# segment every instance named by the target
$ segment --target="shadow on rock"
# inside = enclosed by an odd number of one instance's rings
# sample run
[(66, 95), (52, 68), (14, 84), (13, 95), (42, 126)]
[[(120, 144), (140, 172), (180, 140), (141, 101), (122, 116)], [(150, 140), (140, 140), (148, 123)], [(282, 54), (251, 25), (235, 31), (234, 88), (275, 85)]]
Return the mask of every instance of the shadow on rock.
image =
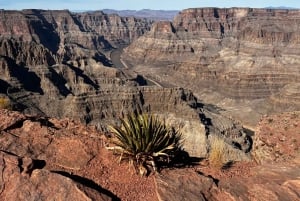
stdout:
[(0, 93), (6, 94), (7, 92), (7, 90), (10, 86), (11, 85), (4, 80), (0, 79)]
[(63, 171), (51, 171), (51, 172), (62, 175), (63, 176), (67, 177), (78, 183), (82, 185), (93, 189), (102, 194), (104, 194), (112, 198), (113, 201), (121, 201), (121, 199), (119, 198), (110, 191), (106, 189), (103, 188), (93, 181), (89, 179), (76, 175), (73, 175)]
[(51, 122), (50, 122), (48, 117), (43, 117), (33, 116), (31, 117), (27, 116), (26, 118), (22, 119), (19, 120), (7, 127), (2, 130), (6, 132), (7, 132), (7, 131), (19, 128), (22, 128), (24, 123), (26, 120), (30, 120), (32, 122), (39, 122), (41, 126), (43, 126), (55, 129), (55, 130), (59, 129)]
[(84, 82), (85, 83), (92, 86), (96, 91), (97, 89), (98, 91), (99, 87), (90, 77), (85, 74), (84, 75), (84, 71), (78, 68), (67, 63), (63, 63), (67, 66), (72, 70), (75, 72), (76, 76), (82, 77)]
[(181, 150), (175, 154), (173, 159), (172, 160), (168, 162), (169, 161), (159, 161), (159, 166), (163, 168), (173, 168), (171, 167), (177, 168), (181, 168), (190, 167), (194, 166), (199, 165), (200, 162), (206, 158), (192, 157), (190, 157), (188, 153), (188, 152)]
[(44, 93), (41, 87), (41, 80), (37, 75), (36, 73), (29, 71), (29, 70), (25, 65), (24, 63), (18, 64), (12, 59), (8, 57), (4, 57), (6, 60), (9, 67), (9, 71), (10, 71), (12, 77), (14, 77), (21, 83), (23, 88), (28, 91), (35, 92), (40, 94), (43, 95)]

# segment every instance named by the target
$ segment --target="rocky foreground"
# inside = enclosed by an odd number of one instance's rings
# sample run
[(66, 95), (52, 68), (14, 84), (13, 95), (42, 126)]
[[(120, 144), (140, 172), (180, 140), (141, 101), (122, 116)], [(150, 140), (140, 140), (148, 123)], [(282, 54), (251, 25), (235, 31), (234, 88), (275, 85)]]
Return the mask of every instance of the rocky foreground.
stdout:
[(300, 154), (299, 149), (300, 137), (300, 112), (282, 114), (278, 116), (270, 116), (263, 118), (258, 126), (252, 153), (253, 157), (258, 163), (250, 162), (243, 162), (235, 163), (222, 170), (213, 169), (204, 159), (198, 164), (190, 164), (182, 167), (164, 169), (161, 173), (145, 178), (137, 176), (127, 163), (118, 164), (116, 157), (104, 148), (109, 144), (105, 136), (92, 128), (68, 119), (59, 120), (34, 116), (26, 116), (22, 114), (5, 110), (0, 110), (0, 128), (1, 132), (0, 141), (0, 199), (5, 201), (26, 200), (120, 200), (234, 200), (300, 200), (299, 190), (300, 186)]

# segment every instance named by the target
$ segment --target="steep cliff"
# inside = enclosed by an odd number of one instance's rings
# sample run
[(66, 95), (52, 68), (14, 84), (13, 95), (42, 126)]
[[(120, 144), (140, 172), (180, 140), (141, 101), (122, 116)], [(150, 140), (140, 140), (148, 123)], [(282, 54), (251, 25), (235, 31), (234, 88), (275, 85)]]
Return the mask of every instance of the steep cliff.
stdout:
[[(119, 86), (133, 86), (138, 85), (133, 81), (128, 80), (119, 70), (111, 68), (110, 53), (113, 49), (128, 44), (149, 29), (151, 22), (144, 19), (136, 19), (132, 17), (120, 17), (116, 15), (107, 15), (100, 11), (88, 13), (72, 13), (67, 10), (34, 10), (10, 11), (0, 10), (0, 69), (1, 75), (0, 79), (1, 89), (1, 93), (7, 94), (15, 101), (22, 104), (23, 109), (31, 105), (46, 113), (52, 114), (56, 111), (61, 114), (61, 108), (53, 103), (58, 108), (48, 109), (49, 100), (54, 99), (60, 102), (69, 95), (75, 96), (81, 94), (91, 91), (94, 93), (101, 88), (107, 88)], [(44, 110), (41, 105), (47, 105)]]
[[(270, 96), (279, 96), (287, 107), (282, 107), (282, 111), (290, 107), (300, 109), (298, 103), (283, 101), (289, 99), (286, 92), (289, 85), (298, 85), (300, 81), (300, 31), (300, 10), (281, 10), (238, 8), (221, 9), (213, 8), (185, 9), (177, 15), (173, 22), (158, 22), (153, 25), (151, 31), (136, 40), (124, 51), (123, 58), (141, 73), (146, 74), (156, 74), (157, 80), (167, 81), (176, 85), (190, 88), (203, 99), (218, 103), (217, 99), (229, 98), (235, 100), (252, 100), (265, 99), (266, 103), (270, 108), (274, 106), (274, 98), (268, 100)], [(295, 90), (289, 90), (289, 97), (299, 101), (299, 93)], [(213, 98), (207, 98), (217, 91), (218, 95)], [(205, 95), (205, 90), (211, 91)]]
[(119, 121), (119, 117), (123, 117), (128, 113), (140, 111), (151, 112), (165, 119), (167, 123), (177, 128), (181, 128), (186, 139), (184, 149), (193, 156), (204, 157), (208, 154), (209, 141), (207, 139), (209, 135), (221, 135), (225, 137), (229, 145), (241, 144), (235, 152), (241, 152), (243, 156), (237, 160), (243, 160), (249, 157), (244, 153), (249, 151), (251, 144), (240, 123), (216, 113), (209, 113), (190, 91), (180, 88), (164, 88), (152, 86), (146, 86), (148, 81), (142, 76), (124, 69), (114, 68), (110, 58), (110, 54), (114, 48), (121, 47), (130, 43), (149, 29), (151, 22), (146, 20), (129, 17), (122, 18), (116, 15), (107, 15), (101, 12), (81, 13), (72, 13), (66, 10), (56, 11), (34, 10), (24, 10), (22, 11), (1, 11), (0, 26), (0, 74), (1, 96), (5, 95), (9, 97), (14, 108), (22, 111), (28, 115), (37, 115), (61, 118), (67, 117), (79, 120), (87, 125), (95, 125), (99, 130), (107, 131), (107, 124), (114, 124)]
[(92, 58), (107, 65), (108, 60), (105, 55), (105, 51), (119, 46), (128, 44), (149, 29), (151, 22), (144, 19), (136, 19), (132, 17), (120, 17), (116, 15), (107, 15), (102, 12), (80, 13), (72, 13), (67, 10), (59, 10), (55, 11), (47, 10), (36, 10), (8, 11), (2, 10), (0, 13), (0, 54), (16, 60), (18, 62), (22, 62), (26, 65), (35, 65), (40, 64), (52, 65), (55, 63), (67, 62), (70, 60), (80, 60), (87, 57)]

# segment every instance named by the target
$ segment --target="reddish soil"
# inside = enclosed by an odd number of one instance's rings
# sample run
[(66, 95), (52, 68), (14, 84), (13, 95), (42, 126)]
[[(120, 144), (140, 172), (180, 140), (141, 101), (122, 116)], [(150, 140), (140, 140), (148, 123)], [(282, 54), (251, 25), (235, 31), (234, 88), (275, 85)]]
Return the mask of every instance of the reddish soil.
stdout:
[[(135, 170), (126, 162), (118, 163), (119, 158), (105, 148), (107, 141), (104, 135), (89, 127), (81, 126), (75, 122), (65, 120), (57, 121), (51, 120), (56, 129), (46, 127), (42, 125), (39, 119), (27, 118), (21, 115), (0, 110), (1, 128), (3, 131), (0, 145), (4, 147), (3, 150), (20, 155), (26, 154), (34, 156), (47, 157), (45, 169), (59, 173), (68, 177), (95, 190), (111, 197), (126, 201), (158, 201), (155, 182), (155, 175), (152, 174), (148, 177), (142, 177), (136, 174)], [(271, 145), (275, 144), (275, 150), (271, 149), (266, 149), (267, 156), (274, 156), (271, 154), (279, 152), (283, 154), (275, 157), (278, 161), (285, 159), (282, 166), (269, 164), (262, 166), (258, 166), (253, 162), (236, 162), (222, 169), (211, 168), (207, 160), (202, 160), (198, 165), (182, 167), (179, 172), (189, 172), (194, 171), (205, 176), (220, 180), (227, 192), (238, 192), (238, 196), (243, 195), (252, 197), (257, 195), (256, 192), (264, 192), (264, 187), (271, 187), (267, 189), (271, 192), (285, 191), (281, 184), (287, 181), (286, 185), (293, 184), (300, 185), (299, 181), (294, 178), (299, 178), (299, 163), (292, 164), (294, 161), (285, 161), (287, 159), (299, 156), (299, 146), (295, 146), (299, 141), (299, 113), (291, 113), (268, 117), (261, 121), (257, 130), (255, 137), (265, 145), (263, 146), (256, 145), (258, 149), (253, 150), (257, 152)], [(264, 185), (273, 179), (274, 175), (279, 183), (269, 186)], [(257, 191), (253, 191), (245, 187), (255, 185), (260, 185)], [(167, 170), (162, 170), (160, 174), (165, 175), (176, 168), (170, 168)], [(239, 190), (235, 185), (238, 180), (242, 186)], [(282, 169), (291, 171), (283, 175)], [(15, 123), (22, 120), (24, 122), (20, 125)], [(167, 187), (165, 192), (169, 192), (169, 185)], [(89, 192), (83, 191), (91, 195), (94, 192)], [(176, 195), (178, 189), (173, 189)], [(291, 198), (296, 195), (290, 195)]]
[(259, 162), (286, 162), (299, 156), (300, 152), (300, 111), (296, 112), (284, 113), (281, 114), (266, 116), (260, 121), (255, 135), (253, 151)]
[[(117, 162), (119, 158), (110, 151), (104, 148), (101, 148), (97, 156), (90, 161), (87, 166), (80, 170), (74, 170), (69, 174), (77, 175), (94, 181), (95, 183), (103, 188), (108, 190), (123, 201), (140, 201), (158, 201), (154, 179), (154, 173), (147, 177), (142, 177), (136, 174), (135, 169), (125, 161), (121, 163)], [(201, 163), (195, 166), (182, 168), (182, 170), (187, 169), (191, 169), (200, 173), (206, 176), (210, 176), (218, 180), (236, 177), (246, 177), (251, 176), (250, 169), (256, 165), (251, 162), (236, 162), (226, 169), (221, 170), (213, 168), (208, 165)], [(55, 170), (70, 171), (68, 170), (64, 170), (60, 167), (54, 166), (48, 166), (47, 169)], [(162, 170), (160, 174), (164, 174), (164, 170)]]
[(98, 183), (104, 188), (109, 190), (118, 196), (122, 200), (130, 201), (135, 200), (156, 201), (157, 199), (155, 190), (154, 179), (153, 175), (148, 177), (142, 177), (137, 175), (133, 167), (126, 162), (119, 163), (118, 157), (113, 155), (112, 152), (107, 151), (106, 149), (102, 149), (97, 157), (89, 163), (87, 167), (83, 170), (86, 177), (92, 177), (94, 181)]
[[(104, 148), (101, 148), (97, 156), (88, 163), (87, 167), (79, 171), (74, 173), (90, 179), (94, 181), (102, 187), (110, 191), (122, 200), (145, 200), (154, 201), (158, 200), (156, 193), (154, 178), (153, 174), (148, 177), (142, 177), (136, 174), (134, 168), (129, 166), (129, 164), (125, 162), (119, 164), (118, 157), (114, 155), (109, 151)], [(210, 166), (209, 165), (208, 161), (204, 160), (198, 165), (182, 168), (183, 169), (191, 169), (204, 175), (212, 177), (219, 180), (227, 180), (233, 178), (246, 178), (250, 177), (254, 174), (251, 170), (258, 165), (254, 162), (236, 162), (222, 169), (217, 169)], [(299, 119), (292, 121), (295, 115), (288, 116), (289, 118), (283, 115), (272, 117), (274, 125), (272, 125), (272, 129), (282, 136), (282, 133), (298, 133)], [(260, 125), (260, 130), (267, 134), (270, 129), (270, 122), (263, 121)], [(277, 143), (282, 141), (282, 139), (276, 138), (270, 138), (275, 140)], [(160, 174), (164, 174), (163, 169)], [(295, 142), (294, 137), (291, 141)]]
[[(108, 190), (119, 198), (123, 201), (137, 201), (141, 200), (146, 201), (158, 201), (155, 188), (154, 178), (153, 174), (147, 177), (142, 177), (137, 175), (133, 167), (126, 162), (119, 163), (118, 156), (114, 155), (111, 151), (106, 150), (106, 148), (100, 148), (98, 155), (93, 158), (86, 166), (80, 170), (75, 170), (69, 173), (73, 175), (77, 175), (91, 180), (103, 188)], [(48, 166), (47, 169), (59, 171), (69, 171), (57, 166)]]
[(195, 166), (195, 171), (199, 172), (206, 176), (210, 176), (209, 175), (214, 178), (219, 180), (223, 179), (227, 179), (237, 177), (250, 177), (252, 174), (250, 170), (254, 167), (258, 165), (257, 164), (253, 162), (236, 162), (232, 164), (227, 166), (222, 169), (216, 169), (218, 168), (211, 167), (208, 165), (200, 165), (196, 167)]

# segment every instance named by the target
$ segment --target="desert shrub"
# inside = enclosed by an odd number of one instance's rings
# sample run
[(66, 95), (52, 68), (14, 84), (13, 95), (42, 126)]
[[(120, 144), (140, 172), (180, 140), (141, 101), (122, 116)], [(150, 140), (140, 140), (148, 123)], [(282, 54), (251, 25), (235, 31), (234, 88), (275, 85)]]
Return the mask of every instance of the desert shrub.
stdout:
[(209, 156), (208, 155), (209, 164), (213, 167), (217, 168), (221, 168), (225, 165), (227, 161), (226, 150), (226, 145), (224, 139), (218, 136), (212, 136), (210, 145), (210, 149)]
[(0, 97), (0, 109), (11, 109), (11, 104), (9, 99), (8, 98)]
[(137, 173), (144, 175), (148, 175), (152, 170), (156, 172), (159, 161), (170, 161), (176, 151), (180, 148), (181, 142), (181, 134), (173, 129), (169, 127), (163, 122), (153, 115), (145, 114), (132, 115), (128, 115), (125, 119), (121, 119), (121, 126), (111, 126), (110, 129), (114, 135), (112, 142), (117, 146), (110, 148), (120, 155), (120, 161), (125, 159), (129, 161), (134, 167)]

